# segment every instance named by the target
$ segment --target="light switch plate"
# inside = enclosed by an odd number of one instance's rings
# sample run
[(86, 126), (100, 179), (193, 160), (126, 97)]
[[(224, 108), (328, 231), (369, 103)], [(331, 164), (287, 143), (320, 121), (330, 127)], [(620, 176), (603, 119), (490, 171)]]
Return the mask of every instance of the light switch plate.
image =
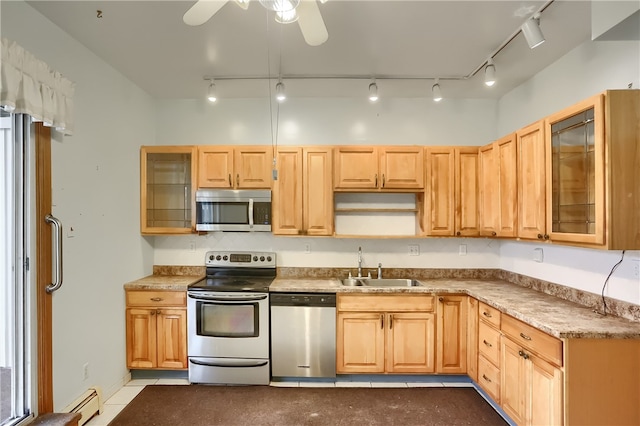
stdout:
[(409, 245), (408, 247), (409, 255), (412, 256), (418, 256), (420, 253), (420, 249), (419, 245)]
[(460, 244), (459, 247), (459, 255), (462, 256), (466, 256), (467, 254), (467, 245), (465, 244)]

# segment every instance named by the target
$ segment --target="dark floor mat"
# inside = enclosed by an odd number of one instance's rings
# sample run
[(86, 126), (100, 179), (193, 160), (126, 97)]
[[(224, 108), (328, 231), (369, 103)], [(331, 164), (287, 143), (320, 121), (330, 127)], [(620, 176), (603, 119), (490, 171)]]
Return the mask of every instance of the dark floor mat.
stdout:
[(472, 388), (284, 388), (265, 386), (213, 386), (197, 385), (181, 386), (156, 385), (145, 387), (108, 426), (173, 426), (180, 425), (197, 426), (220, 425), (342, 425), (346, 426), (361, 425), (506, 425), (504, 421), (492, 407)]

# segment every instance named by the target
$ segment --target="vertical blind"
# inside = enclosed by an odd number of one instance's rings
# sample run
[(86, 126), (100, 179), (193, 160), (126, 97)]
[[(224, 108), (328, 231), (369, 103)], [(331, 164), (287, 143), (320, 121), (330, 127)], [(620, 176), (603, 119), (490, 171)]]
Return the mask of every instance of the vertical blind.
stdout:
[(14, 42), (2, 37), (1, 44), (0, 81), (0, 106), (10, 112), (27, 114), (37, 121), (42, 121), (45, 125), (53, 127), (67, 135), (73, 134), (74, 125), (73, 108), (73, 98), (76, 84), (69, 80)]

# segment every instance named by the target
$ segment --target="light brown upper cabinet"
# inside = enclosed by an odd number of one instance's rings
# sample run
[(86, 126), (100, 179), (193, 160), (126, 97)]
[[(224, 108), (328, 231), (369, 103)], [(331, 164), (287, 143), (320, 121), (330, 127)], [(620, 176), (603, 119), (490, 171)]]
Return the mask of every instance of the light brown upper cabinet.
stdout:
[(278, 235), (333, 235), (333, 229), (332, 147), (297, 147), (279, 147), (276, 156), (276, 168), (278, 172), (277, 180), (274, 181), (272, 198), (273, 214), (272, 233)]
[(416, 146), (337, 146), (334, 150), (335, 156), (334, 179), (335, 191), (352, 191), (356, 190), (360, 192), (377, 191), (413, 192), (422, 190), (424, 186), (423, 148)]
[(197, 174), (195, 146), (142, 146), (140, 152), (140, 168), (141, 198), (140, 213), (142, 234), (185, 234), (194, 232), (195, 212), (194, 205), (195, 185)]
[(547, 231), (551, 240), (600, 246), (604, 248), (618, 250), (628, 249), (635, 250), (640, 249), (640, 171), (640, 90), (612, 90), (590, 98), (546, 118), (545, 133), (548, 145), (547, 156)]
[(509, 237), (515, 237), (517, 232), (517, 167), (516, 134), (512, 133), (490, 144), (479, 148), (479, 168), (478, 172), (479, 188), (479, 199), (478, 203), (480, 230), (480, 235), (486, 236)]
[(546, 145), (544, 135), (544, 121), (542, 120), (516, 131), (516, 136), (518, 157), (517, 161), (518, 209), (518, 229), (517, 236), (521, 238), (546, 240), (550, 237), (546, 232), (546, 208), (545, 177), (546, 173), (545, 164), (545, 155)]
[(198, 188), (255, 189), (271, 189), (272, 177), (272, 148), (269, 144), (261, 146), (198, 146)]
[(477, 236), (479, 232), (478, 211), (478, 147), (427, 147), (425, 151), (426, 179), (426, 188), (424, 197), (425, 227), (425, 234), (431, 236)]

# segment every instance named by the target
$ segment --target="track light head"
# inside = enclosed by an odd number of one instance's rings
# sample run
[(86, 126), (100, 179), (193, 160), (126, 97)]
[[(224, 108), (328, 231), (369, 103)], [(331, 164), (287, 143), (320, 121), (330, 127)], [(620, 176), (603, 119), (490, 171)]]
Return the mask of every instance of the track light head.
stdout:
[(377, 85), (374, 80), (369, 86), (369, 99), (371, 102), (375, 102), (379, 99), (378, 94)]
[(439, 102), (443, 99), (439, 83), (439, 79), (436, 79), (435, 82), (432, 87), (432, 91), (433, 101), (435, 102)]
[(278, 102), (282, 102), (286, 100), (285, 88), (283, 83), (281, 81), (276, 84), (276, 99)]
[(210, 83), (207, 90), (207, 100), (212, 103), (215, 103), (217, 100), (216, 86), (212, 79), (209, 79)]
[(485, 68), (485, 85), (490, 87), (494, 85), (496, 81), (495, 72), (495, 66), (492, 58), (487, 59), (487, 64)]
[(539, 15), (535, 15), (529, 19), (522, 25), (521, 30), (530, 48), (533, 49), (538, 46), (545, 42), (545, 38), (539, 26)]

